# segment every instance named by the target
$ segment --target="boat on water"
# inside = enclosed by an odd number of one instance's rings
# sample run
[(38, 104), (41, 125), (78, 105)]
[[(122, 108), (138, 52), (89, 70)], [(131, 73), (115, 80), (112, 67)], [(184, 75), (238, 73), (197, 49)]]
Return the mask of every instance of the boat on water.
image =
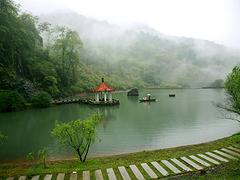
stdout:
[(169, 94), (169, 97), (175, 97), (175, 94)]
[(156, 100), (156, 99), (151, 97), (151, 94), (147, 94), (147, 96), (146, 96), (141, 99), (139, 99), (139, 102), (155, 102)]

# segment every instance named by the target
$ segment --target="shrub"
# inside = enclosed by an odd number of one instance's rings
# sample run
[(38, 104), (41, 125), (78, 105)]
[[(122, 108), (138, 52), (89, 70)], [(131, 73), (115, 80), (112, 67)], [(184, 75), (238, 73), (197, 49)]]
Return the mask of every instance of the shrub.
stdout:
[(49, 107), (51, 104), (52, 99), (50, 95), (47, 93), (43, 91), (41, 92), (36, 95), (32, 97), (32, 106), (37, 107), (43, 108), (45, 107)]
[(8, 90), (3, 90), (5, 91), (0, 91), (0, 112), (8, 112), (12, 111), (23, 110), (26, 106), (25, 104), (26, 102), (22, 95), (20, 94), (16, 91)]

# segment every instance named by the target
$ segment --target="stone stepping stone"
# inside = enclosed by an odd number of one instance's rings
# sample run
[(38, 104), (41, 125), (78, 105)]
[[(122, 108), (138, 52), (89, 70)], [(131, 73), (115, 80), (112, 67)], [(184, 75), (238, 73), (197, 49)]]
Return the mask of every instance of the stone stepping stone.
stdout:
[(33, 180), (38, 180), (40, 176), (41, 175), (37, 175), (35, 176), (34, 176), (30, 179)]
[(227, 148), (233, 150), (235, 150), (233, 151), (240, 152), (240, 149), (238, 149), (234, 147), (231, 146)]
[(214, 152), (221, 155), (230, 159), (238, 159), (230, 155), (225, 153), (218, 150), (214, 150), (213, 152)]
[(14, 177), (9, 177), (5, 180), (14, 180)]
[(167, 176), (170, 174), (160, 165), (158, 164), (160, 163), (155, 162), (151, 162), (151, 163), (163, 176)]
[(83, 180), (90, 180), (90, 172), (88, 171), (83, 171)]
[(109, 180), (117, 180), (116, 176), (112, 168), (109, 168), (105, 171), (107, 171), (107, 173)]
[(191, 169), (177, 159), (173, 158), (175, 159), (171, 159), (172, 161), (184, 170), (188, 172), (193, 170)]
[(228, 160), (217, 155), (210, 152), (208, 152), (204, 153), (219, 160), (225, 162), (230, 162)]
[(216, 165), (217, 165), (221, 164), (217, 161), (205, 155), (201, 154), (197, 154), (197, 155), (206, 160)]
[(240, 154), (228, 149), (224, 148), (221, 149), (221, 150), (226, 152), (230, 154), (235, 156), (240, 157)]
[(18, 180), (26, 180), (26, 176), (20, 176)]
[(77, 180), (77, 172), (75, 171), (71, 173), (70, 176), (70, 180)]
[(181, 157), (182, 160), (189, 164), (193, 167), (198, 170), (202, 170), (204, 168), (200, 166), (186, 157)]
[(100, 170), (96, 170), (95, 173), (96, 180), (103, 180), (103, 178), (102, 171)]
[(118, 167), (120, 173), (123, 179), (124, 180), (131, 180), (131, 179), (127, 171), (124, 166), (119, 166), (121, 167)]
[(129, 166), (132, 171), (136, 177), (136, 178), (140, 180), (144, 180), (144, 178), (140, 171), (139, 170), (136, 166), (137, 165), (131, 165)]
[(146, 163), (142, 163), (141, 165), (142, 167), (151, 178), (154, 179), (158, 178), (158, 177), (155, 173)]
[(47, 174), (44, 178), (44, 180), (51, 180), (52, 176), (52, 174)]
[(161, 162), (165, 165), (172, 171), (176, 174), (180, 173), (182, 172), (178, 169), (168, 161), (166, 160), (162, 160)]
[(208, 167), (212, 166), (208, 163), (197, 157), (193, 155), (189, 156), (189, 157), (201, 164), (207, 167)]
[(65, 174), (63, 173), (59, 173), (57, 176), (57, 180), (64, 180)]

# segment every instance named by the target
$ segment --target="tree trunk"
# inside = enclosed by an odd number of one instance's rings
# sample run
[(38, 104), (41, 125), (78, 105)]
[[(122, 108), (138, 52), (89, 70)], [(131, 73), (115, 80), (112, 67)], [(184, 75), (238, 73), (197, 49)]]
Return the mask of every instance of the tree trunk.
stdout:
[(91, 142), (91, 138), (90, 141), (89, 141), (87, 149), (84, 157), (83, 162), (85, 162), (87, 155), (88, 154)]
[(82, 163), (83, 162), (82, 155), (81, 157), (80, 149), (78, 147), (76, 150), (79, 157), (79, 159)]

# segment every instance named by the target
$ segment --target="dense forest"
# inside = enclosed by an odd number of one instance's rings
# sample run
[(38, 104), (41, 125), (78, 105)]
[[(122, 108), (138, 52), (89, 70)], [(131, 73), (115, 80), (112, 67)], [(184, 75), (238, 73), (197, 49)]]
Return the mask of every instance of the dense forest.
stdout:
[[(1, 95), (0, 109), (6, 111), (18, 109), (28, 102), (41, 107), (48, 106), (52, 98), (57, 98), (82, 92), (91, 91), (99, 82), (103, 76), (109, 84), (116, 89), (126, 89), (132, 87), (197, 87), (208, 86), (217, 81), (221, 81), (226, 75), (240, 60), (240, 54), (238, 50), (233, 50), (217, 44), (208, 41), (179, 37), (166, 36), (144, 25), (139, 24), (128, 27), (122, 27), (105, 22), (92, 19), (70, 12), (60, 12), (53, 14), (45, 15), (38, 18), (26, 13), (21, 12), (18, 5), (14, 4), (12, 0), (0, 0), (0, 82)], [(11, 99), (15, 102), (19, 103), (11, 106)]]

